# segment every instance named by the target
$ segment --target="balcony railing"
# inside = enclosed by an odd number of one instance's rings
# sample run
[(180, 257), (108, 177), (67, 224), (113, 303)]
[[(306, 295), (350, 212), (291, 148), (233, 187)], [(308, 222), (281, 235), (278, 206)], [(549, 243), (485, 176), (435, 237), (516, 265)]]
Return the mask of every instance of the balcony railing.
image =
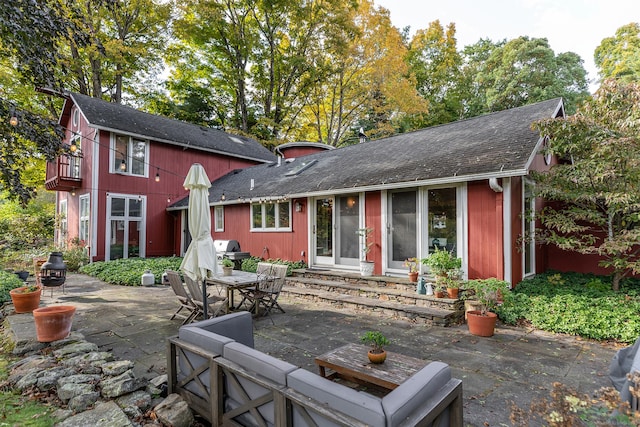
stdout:
[(47, 163), (46, 178), (45, 185), (48, 190), (59, 191), (71, 191), (80, 188), (82, 183), (81, 175), (82, 171), (82, 156), (77, 153), (73, 155), (65, 154), (58, 157), (55, 161)]

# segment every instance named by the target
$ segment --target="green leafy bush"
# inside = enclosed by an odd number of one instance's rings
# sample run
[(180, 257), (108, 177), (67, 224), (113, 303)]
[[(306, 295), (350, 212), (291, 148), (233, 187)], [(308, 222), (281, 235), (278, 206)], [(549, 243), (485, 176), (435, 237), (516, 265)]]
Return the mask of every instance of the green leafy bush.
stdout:
[(506, 307), (499, 307), (497, 312), (502, 321), (510, 324), (527, 323), (539, 329), (559, 333), (564, 333), (599, 340), (615, 340), (626, 343), (634, 342), (640, 334), (640, 318), (637, 314), (640, 310), (640, 288), (637, 280), (627, 280), (621, 287), (621, 291), (611, 291), (611, 278), (587, 274), (550, 272), (538, 275), (517, 285), (513, 293), (513, 303)]
[(0, 304), (11, 301), (11, 298), (9, 292), (11, 290), (23, 286), (24, 282), (23, 282), (13, 273), (8, 272), (4, 271), (0, 271)]
[(294, 261), (296, 262), (281, 260), (283, 259), (272, 259), (264, 260), (258, 257), (253, 256), (243, 260), (241, 268), (243, 271), (252, 272), (257, 272), (257, 264), (260, 262), (267, 262), (277, 264), (288, 264), (287, 275), (291, 275), (292, 271), (296, 269), (306, 268), (306, 263), (303, 261)]
[(155, 276), (155, 284), (160, 284), (162, 275), (167, 269), (174, 270), (178, 270), (182, 261), (182, 257), (165, 257), (163, 258), (137, 258), (121, 259), (105, 262), (96, 262), (80, 267), (80, 272), (97, 278), (111, 284), (129, 286), (141, 286), (141, 276), (149, 269)]

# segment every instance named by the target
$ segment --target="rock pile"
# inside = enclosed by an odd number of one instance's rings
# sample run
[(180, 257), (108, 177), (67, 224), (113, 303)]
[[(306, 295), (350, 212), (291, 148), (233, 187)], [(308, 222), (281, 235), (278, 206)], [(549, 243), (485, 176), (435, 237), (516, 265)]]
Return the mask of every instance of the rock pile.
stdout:
[(61, 407), (53, 415), (61, 421), (56, 425), (61, 427), (90, 426), (126, 427), (131, 426), (163, 426), (188, 427), (194, 423), (194, 418), (187, 404), (179, 395), (173, 394), (166, 397), (167, 375), (162, 375), (150, 380), (136, 377), (133, 372), (133, 362), (115, 360), (110, 352), (101, 352), (96, 345), (85, 340), (81, 334), (73, 333), (69, 338), (48, 344), (39, 344), (16, 347), (14, 354), (23, 357), (10, 367), (9, 386), (24, 392), (28, 391), (47, 396)]

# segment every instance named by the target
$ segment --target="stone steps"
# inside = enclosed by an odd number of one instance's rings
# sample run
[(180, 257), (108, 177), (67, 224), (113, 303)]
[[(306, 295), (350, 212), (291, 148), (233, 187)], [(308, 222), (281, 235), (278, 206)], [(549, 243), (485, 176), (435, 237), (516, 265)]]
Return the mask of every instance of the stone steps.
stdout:
[(288, 277), (282, 293), (290, 298), (298, 298), (330, 304), (340, 307), (377, 313), (383, 316), (404, 319), (421, 324), (447, 326), (461, 323), (464, 317), (464, 305), (462, 301), (458, 300), (421, 295), (417, 294), (415, 290), (416, 285), (403, 278), (381, 276), (361, 277), (358, 273), (327, 271), (314, 271), (308, 270), (294, 270), (293, 276)]

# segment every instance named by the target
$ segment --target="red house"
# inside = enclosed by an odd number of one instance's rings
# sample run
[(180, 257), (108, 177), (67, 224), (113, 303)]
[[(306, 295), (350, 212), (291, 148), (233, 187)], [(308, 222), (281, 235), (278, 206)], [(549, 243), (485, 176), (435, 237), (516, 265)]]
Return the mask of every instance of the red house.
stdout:
[(59, 225), (56, 240), (63, 245), (72, 239), (78, 239), (86, 244), (91, 261), (133, 257), (148, 257), (178, 255), (182, 253), (188, 240), (186, 224), (174, 213), (168, 212), (166, 208), (189, 193), (182, 186), (190, 165), (196, 162), (203, 164), (210, 178), (214, 180), (233, 170), (276, 161), (274, 154), (253, 139), (145, 113), (125, 106), (70, 92), (66, 97), (59, 122), (66, 130), (65, 142), (70, 148), (70, 154), (61, 156), (47, 164), (46, 189), (55, 191)]
[[(525, 244), (518, 238), (535, 226), (526, 219), (526, 211), (540, 208), (540, 202), (531, 197), (529, 175), (532, 170), (545, 170), (553, 159), (538, 154), (546, 141), (531, 129), (532, 122), (540, 119), (565, 116), (562, 100), (558, 98), (547, 101), (365, 143), (293, 157), (281, 150), (286, 155), (276, 162), (238, 169), (213, 179), (209, 200), (213, 210), (213, 239), (234, 239), (240, 241), (243, 250), (260, 257), (305, 261), (311, 267), (345, 270), (358, 270), (363, 242), (359, 239), (358, 230), (367, 227), (373, 228), (371, 251), (367, 258), (375, 262), (375, 275), (404, 275), (407, 271), (402, 262), (410, 257), (424, 258), (438, 246), (454, 252), (463, 260), (463, 269), (467, 278), (499, 277), (516, 284), (527, 276), (554, 266), (554, 261), (545, 259), (545, 253), (533, 242)], [(186, 211), (187, 199), (169, 206), (168, 211)]]

